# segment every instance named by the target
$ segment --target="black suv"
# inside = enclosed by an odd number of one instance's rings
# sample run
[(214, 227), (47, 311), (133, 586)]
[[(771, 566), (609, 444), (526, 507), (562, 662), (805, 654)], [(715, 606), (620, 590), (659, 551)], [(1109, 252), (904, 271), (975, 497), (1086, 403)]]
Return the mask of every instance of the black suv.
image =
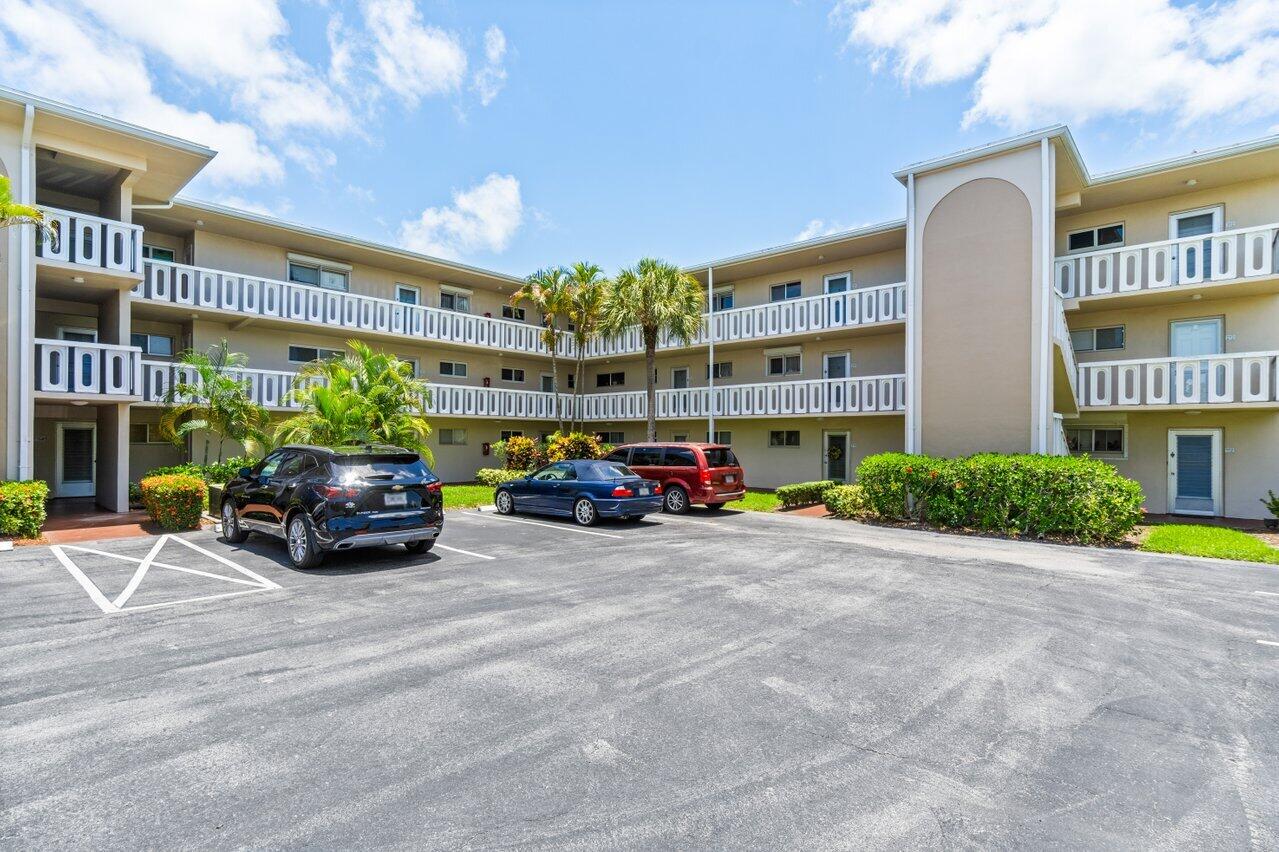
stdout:
[(292, 444), (273, 451), (253, 468), (242, 468), (237, 478), (226, 484), (221, 507), (223, 538), (230, 543), (242, 543), (252, 531), (284, 537), (291, 561), (299, 568), (316, 567), (326, 551), (403, 543), (411, 554), (430, 551), (443, 526), (442, 484), (416, 452), (386, 445), (331, 448)]

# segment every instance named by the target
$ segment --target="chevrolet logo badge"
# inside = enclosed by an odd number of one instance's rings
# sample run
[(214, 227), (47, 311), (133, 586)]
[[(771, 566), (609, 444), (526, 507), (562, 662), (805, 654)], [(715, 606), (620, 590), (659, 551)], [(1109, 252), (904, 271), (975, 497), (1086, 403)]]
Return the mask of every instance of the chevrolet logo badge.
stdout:
[(393, 491), (400, 491), (404, 490), (404, 486), (402, 485), (394, 485), (392, 488)]

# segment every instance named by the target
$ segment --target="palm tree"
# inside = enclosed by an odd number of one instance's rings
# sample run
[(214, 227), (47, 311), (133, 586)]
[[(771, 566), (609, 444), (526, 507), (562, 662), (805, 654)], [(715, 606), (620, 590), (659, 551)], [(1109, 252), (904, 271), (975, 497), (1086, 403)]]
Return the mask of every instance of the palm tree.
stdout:
[(14, 203), (12, 197), (10, 179), (4, 176), (0, 176), (0, 228), (6, 228), (14, 225), (35, 224), (39, 230), (45, 227), (44, 213), (36, 207)]
[(659, 338), (666, 336), (687, 347), (701, 329), (704, 295), (697, 280), (674, 265), (652, 258), (643, 258), (632, 268), (622, 270), (608, 288), (599, 329), (607, 335), (619, 334), (629, 326), (639, 326), (645, 347), (647, 403), (647, 440), (656, 441), (656, 415), (655, 354)]
[(560, 266), (539, 270), (528, 277), (523, 285), (511, 296), (510, 304), (527, 303), (541, 313), (543, 320), (542, 341), (551, 354), (553, 402), (559, 431), (563, 432), (563, 421), (558, 392), (558, 363), (559, 335), (557, 325), (558, 317), (568, 311), (569, 273)]
[(343, 357), (312, 362), (300, 371), (289, 398), (302, 402), (303, 412), (278, 424), (275, 437), (280, 443), (293, 442), (332, 446), (372, 443), (391, 444), (418, 452), (430, 464), (434, 464), (433, 454), (426, 442), (432, 432), (427, 417), (431, 395), (428, 382), (414, 376), (413, 365), (392, 355), (374, 351), (363, 341), (348, 340), (350, 353)]
[(582, 261), (574, 264), (569, 272), (570, 286), (567, 314), (573, 327), (572, 336), (575, 344), (576, 362), (573, 411), (570, 416), (570, 431), (573, 431), (573, 414), (580, 418), (580, 430), (585, 431), (585, 413), (582, 401), (584, 394), (584, 369), (586, 350), (590, 340), (598, 328), (603, 308), (608, 282), (598, 265)]
[(171, 385), (164, 398), (165, 408), (158, 423), (161, 434), (176, 444), (198, 431), (204, 432), (203, 464), (209, 464), (210, 434), (219, 436), (217, 460), (220, 464), (223, 458), (223, 443), (227, 438), (238, 442), (244, 448), (263, 439), (269, 416), (265, 409), (252, 400), (249, 389), (249, 381), (237, 372), (248, 365), (248, 356), (231, 352), (225, 339), (205, 352), (187, 350), (181, 353), (176, 363), (181, 379)]

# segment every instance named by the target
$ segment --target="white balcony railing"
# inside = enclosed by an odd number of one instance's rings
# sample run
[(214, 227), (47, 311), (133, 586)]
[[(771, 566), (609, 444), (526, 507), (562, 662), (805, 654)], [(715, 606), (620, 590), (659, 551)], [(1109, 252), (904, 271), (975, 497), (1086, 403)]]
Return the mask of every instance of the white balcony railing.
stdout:
[(1279, 275), (1279, 254), (1276, 250), (1276, 241), (1279, 237), (1279, 224), (1268, 224), (1205, 235), (1102, 250), (1056, 258), (1054, 265), (1054, 280), (1057, 291), (1064, 299), (1158, 290), (1172, 287)]
[(35, 390), (44, 393), (94, 394), (112, 397), (128, 397), (140, 395), (142, 373), (141, 362), (141, 351), (138, 347), (36, 338), (35, 343)]
[(1080, 407), (1186, 406), (1279, 403), (1276, 385), (1276, 352), (1255, 352), (1196, 358), (1167, 358), (1088, 363), (1080, 365), (1078, 379)]
[[(293, 320), (323, 326), (331, 330), (370, 331), (512, 352), (549, 355), (538, 326), (331, 290), (277, 280), (165, 262), (147, 260), (144, 280), (133, 289), (135, 298), (177, 305), (225, 311), (240, 315)], [(572, 338), (566, 333), (561, 333), (561, 354), (572, 352)]]
[(1061, 349), (1064, 355), (1066, 371), (1073, 395), (1078, 399), (1077, 363), (1064, 309), (1064, 300), (1059, 296), (1054, 296), (1053, 317), (1053, 339)]
[[(762, 339), (852, 327), (901, 322), (906, 319), (906, 294), (904, 282), (816, 296), (737, 308), (703, 314), (703, 329), (691, 344), (704, 346), (713, 336), (716, 343)], [(597, 337), (588, 344), (587, 357), (607, 357), (640, 353), (644, 349), (642, 337), (637, 327), (613, 337)], [(669, 338), (658, 340), (658, 349), (678, 348), (681, 344)]]
[(140, 275), (143, 267), (142, 253), (143, 229), (137, 226), (92, 215), (43, 206), (39, 206), (46, 218), (47, 230), (38, 235), (36, 253), (38, 258)]

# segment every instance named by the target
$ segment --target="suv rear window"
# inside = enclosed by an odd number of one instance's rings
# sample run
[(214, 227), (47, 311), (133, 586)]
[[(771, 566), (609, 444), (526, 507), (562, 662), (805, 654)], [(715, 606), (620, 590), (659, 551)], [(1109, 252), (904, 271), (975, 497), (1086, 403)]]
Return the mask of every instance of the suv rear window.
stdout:
[(631, 467), (640, 466), (660, 466), (662, 463), (663, 447), (634, 447), (632, 451), (632, 457), (630, 463)]
[(719, 467), (738, 467), (739, 463), (732, 451), (726, 447), (718, 448), (706, 448), (702, 450), (706, 458), (708, 467), (714, 468)]
[(672, 467), (697, 467), (697, 460), (692, 450), (685, 448), (672, 448), (666, 448), (665, 455), (665, 465)]
[(429, 475), (430, 471), (420, 457), (413, 455), (355, 455), (334, 457), (333, 463), (344, 469), (344, 473), (349, 473), (359, 476), (397, 474), (420, 477)]

